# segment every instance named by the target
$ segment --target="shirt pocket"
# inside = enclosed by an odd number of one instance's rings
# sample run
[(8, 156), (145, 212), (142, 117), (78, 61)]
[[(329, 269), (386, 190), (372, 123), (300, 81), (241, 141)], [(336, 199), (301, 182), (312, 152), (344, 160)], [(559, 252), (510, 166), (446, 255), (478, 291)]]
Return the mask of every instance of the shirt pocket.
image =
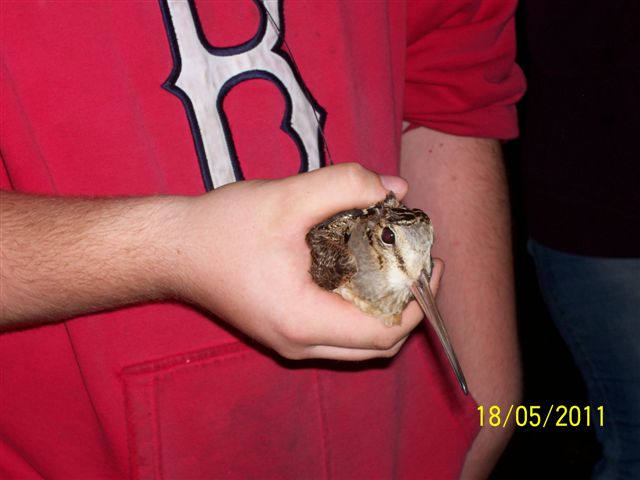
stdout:
[(316, 374), (312, 369), (288, 368), (269, 356), (240, 343), (234, 343), (125, 367), (122, 373), (125, 395), (131, 477), (135, 479), (264, 478), (323, 478), (322, 423)]

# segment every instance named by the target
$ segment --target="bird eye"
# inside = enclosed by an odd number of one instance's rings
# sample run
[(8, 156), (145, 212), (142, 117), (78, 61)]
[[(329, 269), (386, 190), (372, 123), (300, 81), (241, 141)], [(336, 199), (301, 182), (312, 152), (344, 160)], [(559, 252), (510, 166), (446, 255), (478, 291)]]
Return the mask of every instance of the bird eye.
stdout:
[(393, 231), (388, 227), (385, 227), (382, 232), (381, 234), (381, 238), (384, 243), (389, 245), (393, 245), (395, 242), (395, 235)]

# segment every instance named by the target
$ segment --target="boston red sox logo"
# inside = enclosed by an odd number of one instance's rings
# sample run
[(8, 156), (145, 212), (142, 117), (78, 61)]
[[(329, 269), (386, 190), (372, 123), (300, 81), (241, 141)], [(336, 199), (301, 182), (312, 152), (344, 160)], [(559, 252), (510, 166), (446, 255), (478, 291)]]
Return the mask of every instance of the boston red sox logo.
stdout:
[(273, 83), (282, 94), (286, 104), (282, 128), (296, 145), (300, 156), (300, 172), (316, 169), (325, 164), (322, 131), (326, 113), (314, 99), (302, 81), (289, 55), (281, 48), (284, 41), (283, 0), (253, 0), (260, 15), (259, 26), (254, 36), (243, 44), (230, 47), (216, 47), (209, 43), (200, 24), (197, 8), (193, 0), (160, 0), (174, 63), (173, 70), (163, 86), (181, 99), (187, 112), (205, 186), (209, 190), (244, 178), (231, 131), (223, 107), (224, 98), (238, 84), (251, 79), (263, 79)]

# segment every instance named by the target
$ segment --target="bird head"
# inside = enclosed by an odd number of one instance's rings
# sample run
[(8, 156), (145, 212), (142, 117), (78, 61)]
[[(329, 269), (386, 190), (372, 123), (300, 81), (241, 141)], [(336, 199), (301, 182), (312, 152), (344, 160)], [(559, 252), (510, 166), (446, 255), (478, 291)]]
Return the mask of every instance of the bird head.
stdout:
[(390, 286), (408, 289), (411, 283), (418, 281), (422, 275), (430, 276), (432, 268), (431, 251), (434, 235), (430, 219), (424, 212), (418, 209), (411, 209), (401, 204), (391, 191), (385, 200), (365, 210), (360, 226), (353, 233), (361, 238), (353, 239), (362, 246), (354, 252), (358, 257), (359, 249), (361, 254), (370, 256), (370, 263), (372, 267), (380, 270)]

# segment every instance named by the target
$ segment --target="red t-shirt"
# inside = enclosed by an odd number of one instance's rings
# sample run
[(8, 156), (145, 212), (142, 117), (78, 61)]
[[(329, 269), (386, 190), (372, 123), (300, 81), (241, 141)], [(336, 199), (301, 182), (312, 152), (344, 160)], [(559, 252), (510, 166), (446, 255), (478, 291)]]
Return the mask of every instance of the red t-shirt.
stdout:
[[(1, 187), (6, 189), (62, 195), (198, 194), (237, 179), (282, 177), (327, 164), (324, 137), (334, 162), (356, 161), (380, 173), (397, 173), (403, 121), (461, 135), (507, 138), (517, 135), (514, 104), (524, 88), (523, 76), (514, 64), (513, 2), (500, 0), (435, 2), (299, 1), (265, 2), (239, 1), (181, 3), (155, 2), (1, 2)], [(179, 303), (149, 304), (77, 318), (56, 325), (0, 335), (0, 478), (282, 478), (449, 478), (458, 475), (465, 454), (479, 427), (474, 403), (471, 397), (463, 397), (439, 346), (425, 329), (418, 328), (395, 359), (355, 363), (288, 361), (250, 343), (220, 321)]]

